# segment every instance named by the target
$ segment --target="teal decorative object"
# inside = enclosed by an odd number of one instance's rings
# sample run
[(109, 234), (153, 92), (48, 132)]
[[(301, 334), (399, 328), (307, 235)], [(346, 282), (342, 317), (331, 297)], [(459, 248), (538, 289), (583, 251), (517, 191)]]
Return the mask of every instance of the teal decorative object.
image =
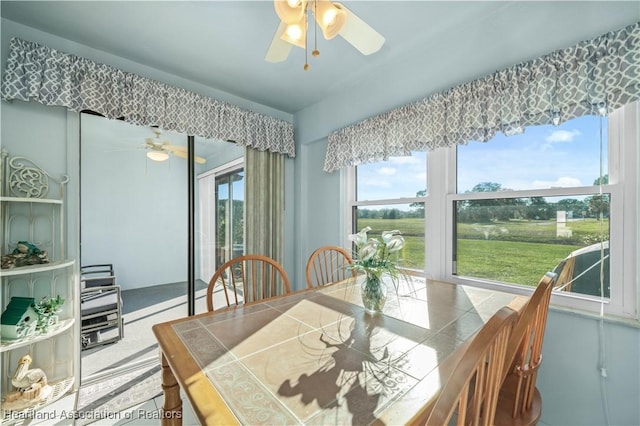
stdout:
[(4, 312), (2, 314), (0, 320), (1, 325), (0, 332), (3, 340), (10, 339), (18, 339), (28, 337), (35, 334), (39, 316), (35, 309), (35, 302), (34, 298), (28, 297), (12, 297)]
[(13, 250), (12, 254), (16, 255), (17, 254), (24, 254), (28, 256), (39, 255), (41, 251), (38, 247), (31, 243), (27, 241), (18, 241), (16, 249)]

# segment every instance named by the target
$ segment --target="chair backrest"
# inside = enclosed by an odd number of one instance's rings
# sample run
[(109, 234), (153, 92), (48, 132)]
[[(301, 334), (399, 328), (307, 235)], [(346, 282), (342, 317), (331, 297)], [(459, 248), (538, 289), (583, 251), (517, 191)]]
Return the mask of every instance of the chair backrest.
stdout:
[(493, 425), (498, 394), (504, 367), (507, 345), (513, 328), (517, 320), (517, 313), (510, 308), (504, 307), (495, 313), (473, 338), (460, 360), (445, 383), (439, 395), (427, 420), (427, 425), (447, 425), (455, 413), (457, 415), (457, 424)]
[(324, 246), (315, 250), (308, 259), (306, 267), (306, 279), (308, 288), (312, 288), (344, 280), (345, 279), (356, 276), (356, 271), (347, 267), (353, 263), (353, 259), (347, 250), (338, 246)]
[(507, 350), (507, 356), (503, 378), (503, 382), (510, 373), (517, 375), (515, 394), (512, 415), (513, 419), (530, 409), (535, 388), (537, 371), (542, 361), (542, 347), (551, 294), (557, 278), (557, 273), (547, 272), (539, 282), (535, 290), (520, 315), (511, 337)]
[(557, 274), (554, 287), (558, 287), (559, 290), (568, 292), (572, 292), (572, 281), (573, 279), (576, 261), (576, 256), (572, 256), (563, 260), (558, 264), (554, 270), (554, 273), (558, 273)]
[(224, 292), (227, 306), (242, 304), (272, 297), (291, 292), (290, 283), (287, 273), (279, 263), (267, 256), (251, 254), (237, 257), (228, 261), (218, 268), (209, 282), (207, 293), (207, 311), (214, 311), (213, 297), (216, 290)]
[(113, 264), (94, 264), (90, 265), (84, 265), (80, 267), (80, 271), (82, 286), (83, 288), (87, 288), (103, 286), (110, 286), (115, 285), (115, 278)]

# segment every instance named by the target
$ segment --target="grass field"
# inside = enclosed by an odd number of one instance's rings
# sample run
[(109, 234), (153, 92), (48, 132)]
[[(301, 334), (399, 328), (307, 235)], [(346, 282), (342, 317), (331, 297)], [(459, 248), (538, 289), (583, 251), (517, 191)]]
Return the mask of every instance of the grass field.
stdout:
[[(457, 274), (463, 276), (469, 276), (525, 285), (535, 286), (544, 273), (551, 270), (572, 251), (598, 241), (602, 232), (608, 236), (608, 222), (601, 223), (595, 219), (583, 219), (567, 222), (566, 229), (571, 231), (571, 236), (557, 237), (557, 225), (555, 221), (517, 221), (495, 222), (488, 224), (458, 224), (457, 257)], [(367, 234), (371, 237), (379, 237), (382, 231), (398, 229), (403, 233), (406, 243), (401, 255), (404, 266), (420, 269), (424, 269), (424, 256), (426, 240), (424, 234), (424, 219), (403, 218), (401, 219), (358, 219), (359, 227), (371, 226), (372, 230)]]

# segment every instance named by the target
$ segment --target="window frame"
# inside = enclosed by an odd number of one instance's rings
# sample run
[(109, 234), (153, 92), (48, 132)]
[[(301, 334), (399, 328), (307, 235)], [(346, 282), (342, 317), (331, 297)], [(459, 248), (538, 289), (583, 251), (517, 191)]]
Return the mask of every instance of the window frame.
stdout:
[[(637, 271), (640, 236), (638, 222), (638, 192), (640, 177), (640, 102), (634, 102), (610, 114), (608, 118), (608, 161), (609, 183), (603, 186), (603, 192), (611, 193), (610, 218), (610, 270), (611, 294), (609, 299), (566, 292), (552, 293), (552, 305), (566, 309), (637, 322), (639, 309)], [(426, 278), (509, 292), (529, 296), (534, 288), (493, 281), (453, 275), (454, 202), (460, 200), (496, 198), (496, 193), (457, 194), (456, 183), (457, 166), (456, 159), (456, 147), (434, 149), (427, 154), (426, 197), (420, 197), (380, 200), (355, 201), (356, 167), (351, 167), (343, 170), (345, 226), (345, 247), (349, 244), (346, 235), (352, 232), (353, 221), (352, 212), (355, 206), (418, 202), (425, 202), (425, 236), (431, 243), (426, 245), (424, 274)], [(513, 191), (500, 191), (499, 198), (538, 196), (552, 197), (556, 196), (589, 195), (599, 192), (599, 185), (590, 186)]]

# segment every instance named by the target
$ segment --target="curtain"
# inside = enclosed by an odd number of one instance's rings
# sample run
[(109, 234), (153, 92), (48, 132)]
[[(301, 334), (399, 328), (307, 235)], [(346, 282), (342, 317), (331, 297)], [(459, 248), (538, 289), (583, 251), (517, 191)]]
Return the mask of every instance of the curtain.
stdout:
[[(282, 264), (284, 255), (283, 242), (284, 208), (284, 155), (267, 151), (261, 151), (251, 148), (246, 148), (245, 154), (245, 253), (265, 255)], [(277, 283), (279, 295), (284, 293), (281, 282)]]
[(640, 99), (640, 22), (615, 32), (612, 32), (528, 62), (519, 64), (480, 79), (401, 107), (333, 132), (329, 136), (324, 168), (326, 172), (363, 163), (386, 160), (391, 156), (410, 155), (411, 151), (427, 151), (435, 148), (465, 144), (472, 140), (486, 142), (498, 132), (510, 135), (522, 132), (526, 126), (544, 124), (558, 124), (585, 114), (605, 114), (630, 102)]
[(288, 122), (248, 110), (176, 87), (128, 73), (106, 65), (17, 38), (12, 38), (0, 94), (4, 100), (34, 100), (46, 105), (63, 106), (73, 111), (91, 110), (112, 119), (119, 118), (136, 125), (156, 125), (163, 129), (206, 138), (235, 141), (239, 145), (295, 156), (292, 124)]

